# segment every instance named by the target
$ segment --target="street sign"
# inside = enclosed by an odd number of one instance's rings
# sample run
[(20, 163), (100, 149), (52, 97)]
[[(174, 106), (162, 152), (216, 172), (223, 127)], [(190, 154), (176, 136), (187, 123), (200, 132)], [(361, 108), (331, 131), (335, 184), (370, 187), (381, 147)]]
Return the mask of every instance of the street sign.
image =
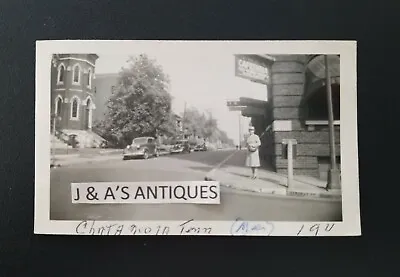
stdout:
[(229, 107), (233, 107), (242, 106), (240, 102), (240, 100), (228, 100), (227, 102), (227, 106)]
[(235, 76), (243, 78), (248, 79), (252, 81), (264, 84), (270, 84), (270, 74), (268, 66), (261, 60), (257, 59), (250, 55), (235, 55)]

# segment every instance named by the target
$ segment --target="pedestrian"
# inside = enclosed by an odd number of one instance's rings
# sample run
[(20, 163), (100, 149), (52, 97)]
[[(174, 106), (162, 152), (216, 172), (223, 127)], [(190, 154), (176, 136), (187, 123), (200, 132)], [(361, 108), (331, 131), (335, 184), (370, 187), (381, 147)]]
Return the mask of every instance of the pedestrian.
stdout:
[(255, 134), (255, 130), (253, 126), (249, 126), (249, 133), (250, 133), (246, 141), (247, 152), (246, 161), (246, 166), (251, 168), (252, 170), (252, 174), (251, 178), (254, 179), (258, 178), (257, 177), (257, 168), (260, 167), (259, 148), (261, 144), (261, 142), (259, 136)]

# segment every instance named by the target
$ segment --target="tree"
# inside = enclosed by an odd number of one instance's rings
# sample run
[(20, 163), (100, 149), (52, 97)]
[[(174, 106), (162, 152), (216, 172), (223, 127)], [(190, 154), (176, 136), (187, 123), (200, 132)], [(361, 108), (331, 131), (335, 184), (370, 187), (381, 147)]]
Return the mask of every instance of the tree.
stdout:
[(129, 66), (121, 70), (118, 84), (115, 89), (115, 93), (111, 96), (107, 104), (107, 111), (105, 119), (96, 126), (101, 132), (106, 139), (112, 137), (120, 144), (126, 144), (131, 142), (133, 138), (141, 136), (156, 136), (159, 132), (171, 134), (175, 132), (175, 123), (171, 113), (171, 108), (172, 96), (168, 93), (169, 79), (160, 66), (146, 55), (129, 58)]
[(204, 128), (204, 137), (213, 141), (214, 141), (218, 140), (219, 134), (217, 133), (218, 129), (217, 120), (213, 118), (212, 113), (208, 112), (208, 116), (205, 123)]
[(199, 143), (205, 139), (209, 142), (214, 143), (220, 142), (227, 145), (234, 145), (233, 139), (230, 139), (226, 133), (218, 128), (217, 120), (213, 116), (211, 112), (207, 112), (207, 114), (199, 112), (196, 108), (188, 108), (182, 116), (183, 120), (183, 124), (184, 128), (191, 139), (197, 141)]

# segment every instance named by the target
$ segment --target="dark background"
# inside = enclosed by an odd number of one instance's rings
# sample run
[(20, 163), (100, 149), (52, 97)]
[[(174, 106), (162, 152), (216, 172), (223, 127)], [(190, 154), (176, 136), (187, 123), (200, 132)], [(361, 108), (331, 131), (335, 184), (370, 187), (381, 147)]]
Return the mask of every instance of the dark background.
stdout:
[[(398, 138), (397, 131), (399, 123), (395, 113), (399, 108), (398, 69), (398, 1), (299, 1), (268, 0), (255, 2), (245, 1), (115, 1), (43, 1), (13, 1), (0, 1), (0, 120), (1, 128), (0, 143), (1, 171), (0, 194), (0, 276), (143, 276), (174, 276), (179, 275), (228, 276), (397, 276), (394, 266), (399, 252), (396, 241), (398, 201)], [(284, 39), (311, 39), (358, 40), (358, 103), (360, 179), (363, 236), (355, 238), (307, 238), (143, 237), (98, 237), (33, 235), (34, 177), (35, 41), (47, 39), (213, 39), (217, 40)]]

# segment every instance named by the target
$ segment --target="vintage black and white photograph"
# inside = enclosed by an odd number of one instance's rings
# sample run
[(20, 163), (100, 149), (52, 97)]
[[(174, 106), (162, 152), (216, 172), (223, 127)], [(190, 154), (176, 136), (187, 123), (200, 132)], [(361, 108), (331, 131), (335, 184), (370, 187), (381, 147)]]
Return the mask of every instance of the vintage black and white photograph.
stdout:
[[(279, 223), (328, 222), (339, 225), (350, 219), (355, 225), (351, 228), (342, 228), (352, 234), (359, 232), (356, 119), (355, 44), (325, 43), (317, 50), (318, 41), (307, 52), (307, 43), (297, 46), (295, 40), (281, 48), (278, 42), (209, 42), (111, 41), (89, 42), (60, 41), (40, 44), (45, 54), (37, 57), (37, 114), (36, 155), (37, 175), (36, 182), (36, 213), (50, 221), (85, 223), (79, 232), (76, 224), (64, 233), (85, 233), (96, 222), (190, 222), (210, 222), (210, 227), (204, 228), (204, 234), (262, 234), (267, 229), (279, 229)], [(211, 225), (226, 222), (227, 229), (212, 231)], [(40, 150), (50, 155), (40, 155), (37, 147), (48, 147)], [(325, 232), (334, 226), (320, 226)], [(250, 222), (263, 222), (252, 226)], [(65, 232), (58, 227), (58, 233)]]

